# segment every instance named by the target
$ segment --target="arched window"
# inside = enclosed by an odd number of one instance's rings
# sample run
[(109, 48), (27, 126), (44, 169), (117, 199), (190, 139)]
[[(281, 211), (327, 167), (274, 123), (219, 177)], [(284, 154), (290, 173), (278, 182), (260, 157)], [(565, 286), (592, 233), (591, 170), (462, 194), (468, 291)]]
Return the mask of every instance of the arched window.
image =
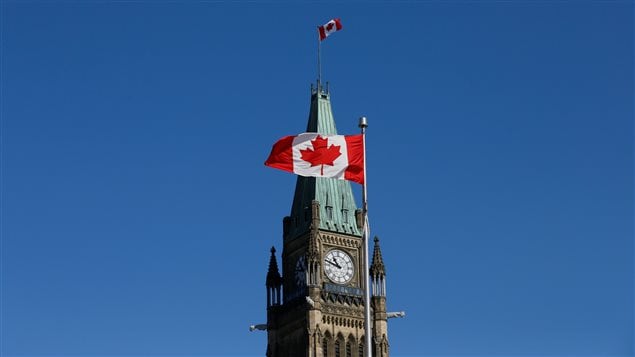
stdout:
[(364, 340), (362, 337), (362, 342), (359, 343), (358, 348), (358, 357), (364, 357)]
[(341, 357), (341, 351), (340, 346), (341, 348), (341, 343), (339, 339), (335, 341), (335, 349), (334, 347), (335, 353), (335, 357)]
[(346, 342), (346, 357), (352, 357), (352, 349), (350, 341), (348, 342)]
[(329, 357), (328, 352), (328, 341), (327, 337), (324, 337), (322, 343), (322, 345), (323, 357)]
[(327, 331), (324, 336), (322, 343), (322, 356), (325, 357), (331, 357), (331, 355), (329, 349), (331, 347), (332, 343), (331, 335), (330, 335), (328, 331)]

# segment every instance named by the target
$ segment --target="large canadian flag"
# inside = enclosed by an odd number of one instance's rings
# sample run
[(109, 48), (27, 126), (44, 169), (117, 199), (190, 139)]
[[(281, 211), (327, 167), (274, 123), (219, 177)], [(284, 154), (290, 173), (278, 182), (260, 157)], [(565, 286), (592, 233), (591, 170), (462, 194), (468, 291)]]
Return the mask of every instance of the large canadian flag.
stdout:
[(321, 177), (342, 179), (364, 184), (364, 151), (362, 135), (324, 135), (316, 133), (303, 133), (296, 136), (286, 136), (275, 143), (265, 165), (302, 176), (313, 177)]

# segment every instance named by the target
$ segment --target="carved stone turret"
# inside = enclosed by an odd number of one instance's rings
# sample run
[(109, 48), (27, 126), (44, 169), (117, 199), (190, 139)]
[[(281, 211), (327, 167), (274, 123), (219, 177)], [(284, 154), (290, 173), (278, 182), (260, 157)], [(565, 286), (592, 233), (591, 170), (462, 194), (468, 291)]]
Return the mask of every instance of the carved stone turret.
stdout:
[(309, 240), (307, 246), (307, 254), (306, 252), (307, 260), (307, 285), (310, 287), (319, 287), (321, 281), (320, 277), (321, 273), (320, 264), (321, 257), (319, 245), (318, 241), (319, 237), (320, 213), (320, 203), (316, 200), (312, 200), (311, 209), (312, 222), (310, 227)]
[(372, 262), (370, 269), (370, 276), (372, 291), (372, 295), (373, 320), (374, 324), (373, 333), (373, 344), (374, 346), (373, 357), (383, 357), (388, 356), (387, 324), (386, 301), (385, 268), (379, 243), (379, 238), (375, 236)]

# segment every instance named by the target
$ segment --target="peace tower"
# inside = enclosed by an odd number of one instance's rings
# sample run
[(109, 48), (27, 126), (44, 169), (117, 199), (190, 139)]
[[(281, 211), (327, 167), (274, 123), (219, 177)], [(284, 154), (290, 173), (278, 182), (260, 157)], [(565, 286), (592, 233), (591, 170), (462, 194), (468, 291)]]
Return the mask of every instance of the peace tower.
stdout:
[[(364, 252), (361, 210), (357, 208), (350, 183), (344, 180), (298, 176), (290, 215), (283, 218), (283, 246), (281, 258), (281, 276), (276, 256), (276, 249), (272, 248), (266, 280), (267, 298), (267, 325), (268, 340), (266, 357), (362, 357), (367, 355), (364, 346)], [(385, 287), (385, 269), (378, 241), (375, 237), (370, 276), (372, 289), (371, 306), (371, 320), (373, 357), (389, 357)], [(327, 135), (337, 133), (331, 107), (329, 90), (318, 83), (317, 88), (311, 87), (311, 100), (307, 131)]]

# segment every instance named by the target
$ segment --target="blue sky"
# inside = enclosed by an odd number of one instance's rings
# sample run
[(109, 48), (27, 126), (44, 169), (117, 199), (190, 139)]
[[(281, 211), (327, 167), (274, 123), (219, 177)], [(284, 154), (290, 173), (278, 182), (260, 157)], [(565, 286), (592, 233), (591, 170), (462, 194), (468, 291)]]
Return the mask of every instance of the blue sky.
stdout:
[(407, 318), (390, 321), (389, 334), (392, 356), (625, 356), (634, 354), (633, 139), (633, 3), (629, 1), (437, 1), (373, 2), (85, 1), (5, 1), (1, 3), (2, 277), (1, 355), (6, 356), (264, 356), (265, 333), (248, 333), (247, 325), (265, 321), (265, 276), (270, 246), (281, 247), (282, 219), (290, 210), (295, 176), (262, 166), (275, 139), (304, 131), (309, 107), (309, 85), (316, 79), (315, 26), (339, 16), (345, 28), (326, 40), (323, 47), (323, 77), (330, 82), (333, 109), (340, 133), (357, 133), (357, 117), (368, 116), (368, 184), (372, 233), (380, 236), (388, 275), (388, 309), (407, 311)]

